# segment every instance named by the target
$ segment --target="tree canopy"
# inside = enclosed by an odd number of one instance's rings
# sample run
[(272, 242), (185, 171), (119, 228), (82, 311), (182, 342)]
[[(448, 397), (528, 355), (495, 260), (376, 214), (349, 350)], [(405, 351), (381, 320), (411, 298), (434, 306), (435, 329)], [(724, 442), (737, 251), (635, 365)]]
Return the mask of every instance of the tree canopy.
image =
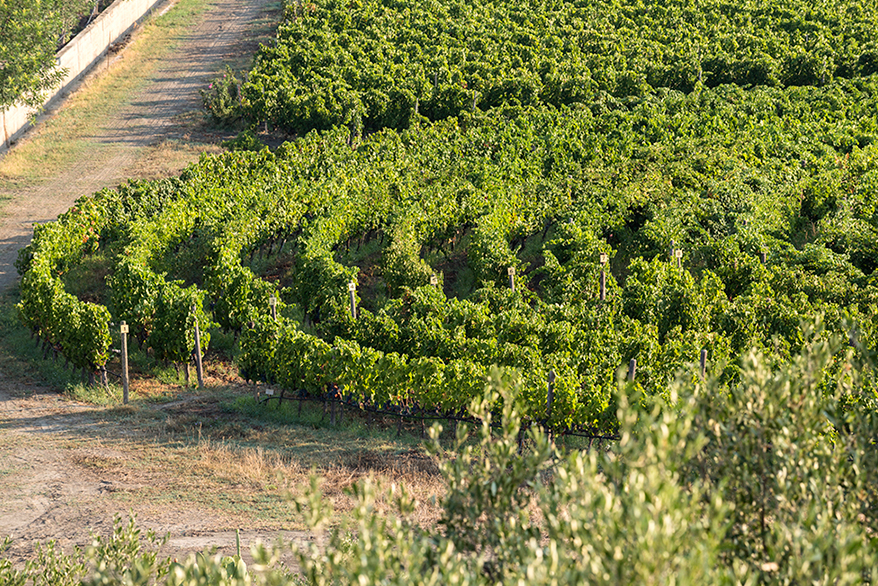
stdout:
[(64, 72), (57, 65), (55, 56), (58, 49), (68, 40), (74, 26), (95, 4), (94, 0), (0, 0), (0, 110), (19, 103), (37, 107), (42, 102), (41, 93), (59, 84)]

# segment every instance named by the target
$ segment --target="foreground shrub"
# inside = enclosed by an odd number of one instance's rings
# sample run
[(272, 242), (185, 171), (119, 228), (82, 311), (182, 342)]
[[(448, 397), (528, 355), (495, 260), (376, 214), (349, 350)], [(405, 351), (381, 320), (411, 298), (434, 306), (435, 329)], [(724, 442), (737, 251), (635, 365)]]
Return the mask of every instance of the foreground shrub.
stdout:
[[(875, 489), (878, 484), (878, 464), (875, 378), (871, 366), (844, 361), (841, 378), (824, 376), (838, 352), (838, 343), (812, 330), (810, 343), (795, 362), (773, 371), (766, 357), (753, 353), (742, 363), (740, 381), (730, 387), (713, 380), (682, 379), (670, 386), (667, 402), (647, 399), (620, 382), (618, 399), (619, 439), (610, 449), (562, 450), (536, 428), (522, 432), (516, 397), (521, 383), (496, 370), (489, 376), (486, 395), (471, 407), (482, 416), (482, 425), (471, 433), (459, 428), (453, 456), (440, 465), (448, 486), (438, 527), (423, 528), (413, 521), (414, 501), (401, 489), (394, 487), (395, 515), (376, 514), (374, 485), (367, 481), (352, 487), (359, 502), (348, 521), (332, 529), (326, 542), (297, 551), (301, 573), (293, 577), (271, 568), (279, 552), (254, 547), (255, 565), (248, 570), (238, 558), (192, 557), (183, 564), (159, 564), (134, 546), (91, 548), (73, 562), (62, 556), (42, 556), (28, 567), (29, 577), (0, 564), (2, 583), (22, 584), (30, 577), (87, 571), (85, 584), (147, 584), (150, 571), (156, 583), (177, 585), (386, 584), (840, 584), (875, 583), (878, 573), (878, 540)], [(335, 519), (326, 507), (314, 479), (310, 492), (296, 504), (316, 533)], [(433, 449), (439, 451), (439, 426), (432, 428)], [(125, 543), (136, 542), (133, 526), (123, 533)]]
[[(514, 405), (516, 382), (491, 378), (489, 399), (474, 408), (485, 418), (474, 438), (459, 435), (455, 458), (442, 465), (448, 485), (440, 531), (424, 530), (405, 520), (411, 504), (402, 492), (398, 497), (399, 517), (387, 520), (372, 513), (373, 491), (367, 484), (355, 488), (361, 501), (352, 526), (334, 531), (326, 549), (313, 548), (301, 561), (309, 584), (385, 583), (472, 584), (504, 583), (587, 584), (821, 583), (844, 584), (874, 582), (878, 552), (876, 540), (875, 489), (877, 485), (875, 383), (870, 367), (846, 363), (839, 383), (824, 376), (839, 346), (821, 334), (818, 328), (810, 333), (813, 341), (794, 363), (772, 372), (767, 358), (752, 353), (742, 364), (740, 381), (730, 388), (715, 381), (678, 380), (669, 391), (672, 406), (619, 393), (620, 440), (611, 450), (562, 453), (541, 433), (530, 429), (524, 454), (518, 450), (519, 419)], [(315, 526), (330, 519), (313, 497), (307, 509)], [(498, 421), (487, 407), (499, 398), (504, 406)]]

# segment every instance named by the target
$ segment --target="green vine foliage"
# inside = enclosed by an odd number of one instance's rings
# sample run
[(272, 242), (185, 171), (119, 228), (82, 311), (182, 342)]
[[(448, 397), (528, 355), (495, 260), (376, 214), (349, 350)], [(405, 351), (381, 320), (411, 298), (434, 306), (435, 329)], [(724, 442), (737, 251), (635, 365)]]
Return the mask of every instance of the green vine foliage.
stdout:
[[(762, 0), (733, 8), (716, 0), (616, 3), (611, 6), (590, 2), (523, 3), (506, 0), (483, 2), (448, 0), (425, 2), (378, 0), (347, 2), (322, 0), (288, 6), (275, 44), (262, 47), (243, 90), (245, 110), (253, 121), (268, 120), (299, 133), (342, 126), (367, 129), (408, 128), (423, 119), (440, 120), (470, 111), (500, 109), (513, 115), (533, 106), (587, 104), (608, 94), (617, 98), (642, 97), (659, 88), (687, 92), (726, 85), (784, 87), (825, 85), (838, 78), (851, 79), (878, 73), (878, 45), (874, 44), (878, 11), (873, 4), (838, 0), (816, 6), (800, 0), (779, 3)], [(647, 126), (648, 132), (660, 128), (659, 124)]]
[(33, 331), (52, 344), (76, 367), (96, 370), (109, 360), (111, 340), (109, 332), (110, 313), (105, 307), (82, 301), (64, 291), (60, 275), (82, 259), (83, 254), (93, 251), (100, 239), (100, 232), (106, 220), (106, 210), (100, 201), (82, 199), (55, 223), (46, 225), (35, 231), (33, 244), (21, 252), (16, 266), (25, 273), (21, 285), (21, 300), (19, 306), (23, 320)]
[[(205, 321), (241, 334), (241, 368), (250, 377), (319, 396), (337, 388), (357, 400), (400, 409), (464, 410), (494, 365), (522, 375), (527, 418), (554, 427), (614, 427), (613, 390), (618, 372), (637, 360), (636, 384), (649, 395), (664, 395), (680, 369), (696, 377), (701, 349), (708, 349), (708, 373), (733, 381), (740, 373), (739, 357), (755, 346), (771, 353), (779, 363), (794, 360), (804, 346), (801, 322), (822, 313), (832, 334), (857, 336), (864, 353), (874, 348), (878, 293), (869, 256), (874, 207), (878, 87), (872, 78), (801, 88), (703, 88), (688, 94), (666, 91), (624, 101), (605, 95), (580, 108), (534, 108), (511, 119), (500, 112), (476, 113), (403, 131), (385, 130), (352, 141), (348, 127), (307, 135), (272, 151), (236, 152), (203, 159), (174, 180), (134, 183), (84, 201), (58, 223), (41, 228), (21, 257), (23, 319), (47, 337), (62, 327), (50, 308), (63, 293), (58, 276), (100, 246), (118, 250), (109, 282), (111, 319), (126, 319), (134, 334), (168, 359), (183, 360), (191, 351), (191, 323), (181, 310), (196, 300)], [(275, 327), (265, 322), (272, 294), (283, 319)], [(357, 320), (350, 318), (348, 284), (356, 284)], [(842, 221), (861, 236), (838, 238)], [(516, 269), (516, 291), (509, 291), (507, 268)], [(606, 299), (599, 300), (598, 279), (604, 269)], [(548, 410), (549, 374), (554, 371), (553, 406)], [(672, 243), (683, 256), (669, 256)]]
[(204, 293), (193, 286), (185, 289), (181, 288), (174, 282), (162, 288), (156, 298), (155, 317), (148, 341), (151, 347), (156, 349), (158, 358), (178, 362), (188, 362), (195, 349), (195, 328), (197, 322), (200, 332), (200, 342), (203, 353), (208, 347), (210, 338), (208, 330), (212, 326), (203, 309)]

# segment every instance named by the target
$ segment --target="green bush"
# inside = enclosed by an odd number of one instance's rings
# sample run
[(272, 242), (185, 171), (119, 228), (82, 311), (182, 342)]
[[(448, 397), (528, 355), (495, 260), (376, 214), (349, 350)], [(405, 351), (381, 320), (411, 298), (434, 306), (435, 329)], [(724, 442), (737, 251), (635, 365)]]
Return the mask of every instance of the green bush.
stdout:
[[(772, 372), (766, 360), (753, 353), (743, 366), (740, 382), (728, 389), (715, 381), (678, 380), (670, 390), (673, 406), (654, 402), (642, 411), (633, 406), (623, 386), (618, 401), (621, 440), (608, 451), (561, 453), (542, 433), (529, 431), (526, 452), (518, 452), (519, 419), (515, 404), (516, 381), (491, 379), (486, 400), (473, 407), (484, 419), (473, 440), (459, 434), (455, 457), (441, 466), (448, 485), (439, 532), (422, 529), (406, 519), (412, 503), (404, 493), (398, 494), (398, 518), (386, 519), (373, 514), (373, 490), (367, 483), (354, 489), (360, 499), (353, 525), (334, 530), (325, 550), (314, 547), (300, 560), (309, 584), (452, 584), (568, 584), (871, 583), (878, 577), (875, 504), (876, 468), (875, 432), (878, 427), (874, 374), (848, 365), (848, 378), (830, 387), (824, 374), (836, 349), (826, 340), (813, 342), (796, 362)], [(313, 494), (309, 503), (300, 503), (316, 527), (329, 519)], [(504, 408), (498, 422), (488, 408), (499, 399)]]
[(217, 125), (223, 127), (231, 126), (242, 118), (242, 112), (241, 82), (235, 74), (231, 67), (227, 65), (222, 77), (215, 78), (209, 85), (207, 89), (200, 89), (203, 104), (212, 122)]
[(223, 141), (222, 147), (230, 151), (252, 151), (256, 152), (260, 151), (266, 147), (253, 131), (248, 129), (241, 132), (233, 139)]
[[(451, 458), (439, 456), (447, 485), (438, 526), (423, 528), (413, 520), (414, 500), (402, 489), (392, 488), (396, 511), (390, 516), (375, 514), (375, 487), (367, 480), (351, 488), (358, 501), (349, 521), (335, 526), (321, 545), (314, 541), (297, 552), (301, 575), (289, 575), (273, 568), (280, 551), (254, 546), (255, 565), (249, 570), (238, 558), (194, 556), (182, 563), (158, 562), (155, 555), (141, 550), (136, 529), (119, 525), (112, 539), (67, 557), (49, 544), (22, 572), (0, 559), (0, 576), (5, 584), (120, 584), (212, 585), (361, 584), (862, 584), (878, 580), (878, 453), (874, 440), (878, 426), (876, 380), (871, 366), (853, 363), (849, 352), (834, 383), (826, 376), (838, 347), (814, 326), (802, 356), (777, 370), (755, 352), (742, 364), (739, 382), (727, 387), (716, 380), (680, 379), (670, 386), (667, 403), (643, 398), (633, 386), (619, 382), (617, 401), (620, 439), (607, 449), (565, 451), (534, 427), (522, 434), (518, 403), (522, 382), (495, 369), (489, 376), (486, 393), (470, 406), (483, 423), (471, 433), (461, 425)], [(295, 504), (315, 534), (334, 521), (313, 479), (311, 490)], [(439, 425), (430, 431), (438, 455)]]

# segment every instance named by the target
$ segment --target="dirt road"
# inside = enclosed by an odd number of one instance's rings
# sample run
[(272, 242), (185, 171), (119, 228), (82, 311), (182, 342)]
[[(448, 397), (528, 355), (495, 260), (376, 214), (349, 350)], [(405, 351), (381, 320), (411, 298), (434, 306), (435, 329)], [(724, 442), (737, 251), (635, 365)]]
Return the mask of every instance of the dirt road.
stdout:
[[(236, 521), (212, 510), (194, 508), (189, 499), (145, 506), (125, 498), (153, 482), (148, 471), (117, 465), (131, 459), (137, 446), (125, 443), (124, 430), (93, 434), (111, 427), (98, 408), (73, 402), (52, 391), (0, 374), (0, 539), (9, 534), (16, 540), (12, 549), (4, 554), (20, 561), (32, 556), (32, 541), (54, 539), (67, 549), (72, 545), (88, 545), (91, 532), (107, 535), (112, 529), (114, 515), (137, 511), (141, 526), (172, 534), (165, 552), (179, 556), (188, 551), (202, 551), (218, 545), (225, 554), (234, 552)], [(201, 108), (198, 89), (204, 87), (226, 61), (240, 60), (241, 51), (252, 50), (253, 23), (278, 7), (269, 0), (216, 0), (201, 20), (191, 29), (166, 62), (121, 111), (108, 117), (88, 140), (93, 145), (82, 158), (48, 180), (13, 194), (0, 217), (0, 291), (18, 280), (13, 264), (18, 252), (31, 238), (33, 224), (53, 220), (79, 197), (120, 183), (138, 166), (145, 147), (170, 139), (185, 141), (192, 133), (189, 115)], [(244, 544), (255, 538), (272, 539), (277, 533), (245, 529), (242, 533)], [(99, 75), (114, 75), (111, 67)], [(160, 9), (173, 8), (173, 0)]]
[[(13, 194), (14, 199), (6, 203), (0, 218), (0, 290), (5, 289), (18, 278), (13, 264), (19, 250), (30, 241), (33, 224), (49, 221), (68, 209), (77, 198), (107, 187), (114, 187), (130, 176), (146, 146), (157, 144), (164, 140), (191, 138), (192, 127), (186, 121), (202, 107), (198, 89), (205, 87), (225, 63), (240, 60), (241, 51), (254, 50), (248, 43), (255, 22), (277, 6), (270, 0), (215, 0), (212, 6), (167, 59), (165, 66), (155, 73), (139, 93), (120, 111), (108, 117), (99, 131), (86, 139), (92, 146), (82, 158), (46, 181)], [(174, 9), (172, 0), (158, 10)], [(99, 75), (114, 75), (111, 67)], [(117, 58), (125, 58), (124, 50)], [(204, 135), (196, 138), (204, 142)]]
[[(49, 389), (0, 376), (0, 539), (10, 535), (15, 542), (3, 555), (19, 563), (34, 556), (34, 542), (53, 540), (66, 552), (89, 545), (93, 535), (110, 536), (116, 515), (125, 520), (133, 513), (141, 530), (154, 530), (158, 536), (170, 535), (170, 540), (161, 548), (162, 554), (180, 559), (191, 553), (216, 550), (223, 555), (234, 555), (236, 544), (235, 529), (240, 529), (244, 558), (250, 562), (248, 545), (257, 540), (269, 544), (281, 538), (287, 543), (309, 538), (302, 532), (267, 527), (265, 522), (253, 521), (250, 514), (236, 514), (232, 505), (223, 507), (201, 505), (207, 495), (215, 498), (217, 486), (208, 469), (197, 461), (198, 449), (185, 448), (181, 457), (191, 460), (178, 464), (191, 469), (178, 477), (168, 473), (168, 462), (152, 465), (151, 460), (176, 458), (180, 452), (167, 446), (169, 436), (162, 437), (158, 426), (144, 425), (133, 416), (129, 427), (124, 414), (76, 402)], [(179, 404), (163, 413), (169, 420), (180, 414), (191, 415), (192, 407)], [(284, 561), (293, 563), (289, 549)]]

